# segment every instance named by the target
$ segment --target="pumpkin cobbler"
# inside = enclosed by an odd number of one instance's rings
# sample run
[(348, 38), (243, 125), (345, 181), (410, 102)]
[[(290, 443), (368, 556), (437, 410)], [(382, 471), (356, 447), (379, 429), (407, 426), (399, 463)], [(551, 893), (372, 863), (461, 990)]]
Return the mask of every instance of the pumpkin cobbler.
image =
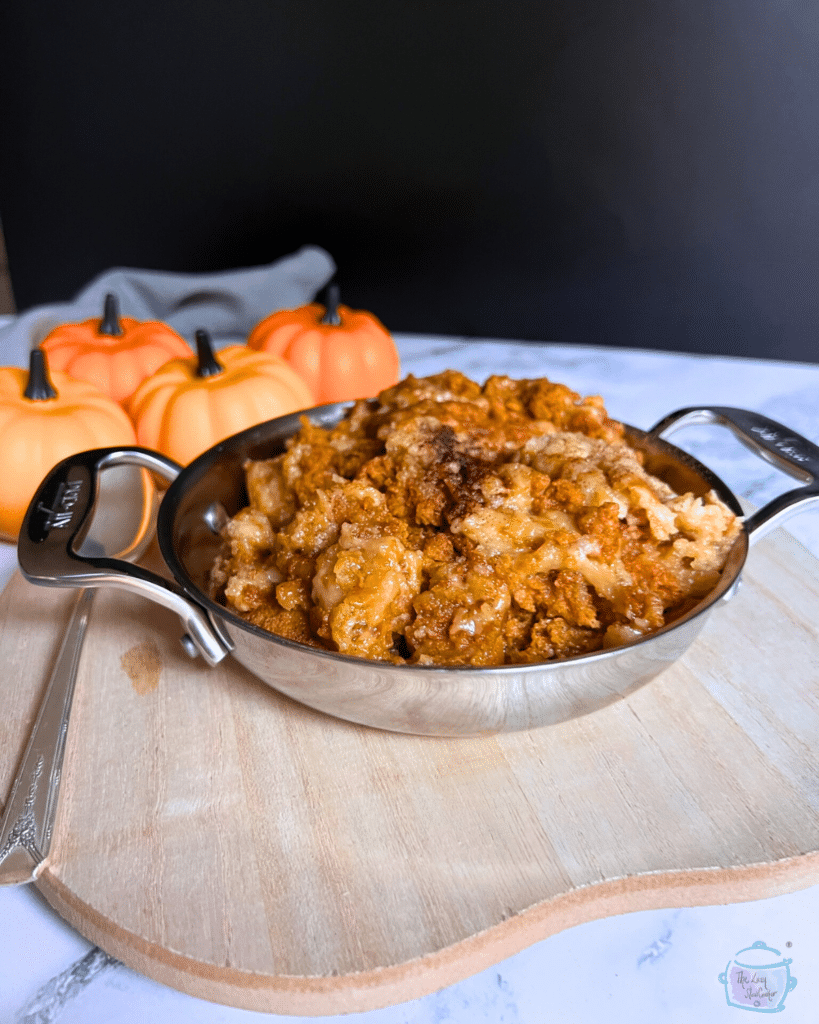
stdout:
[(244, 619), (283, 637), (343, 654), (401, 664), (486, 666), (547, 661), (629, 643), (682, 615), (714, 587), (741, 526), (738, 519), (715, 494), (679, 494), (645, 470), (640, 454), (627, 443), (624, 425), (610, 419), (599, 397), (582, 398), (561, 383), (493, 376), (482, 387), (455, 370), (424, 378), (408, 377), (371, 400), (358, 401), (338, 425), (323, 429), (305, 419), (281, 456), (245, 464), (248, 504), (223, 529), (224, 549), (211, 570), (210, 594)]

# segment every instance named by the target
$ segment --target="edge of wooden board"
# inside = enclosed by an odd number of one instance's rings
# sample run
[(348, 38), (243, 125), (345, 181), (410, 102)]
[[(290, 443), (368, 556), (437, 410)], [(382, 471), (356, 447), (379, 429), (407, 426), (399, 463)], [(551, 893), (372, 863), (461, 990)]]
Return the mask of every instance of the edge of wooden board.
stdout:
[(307, 1017), (368, 1011), (417, 999), (466, 979), (563, 930), (601, 918), (647, 910), (752, 902), (805, 889), (819, 883), (819, 850), (778, 861), (742, 866), (655, 872), (625, 877), (585, 886), (536, 904), (489, 929), (426, 956), (399, 964), (356, 973), (316, 976), (263, 975), (224, 965), (203, 963), (153, 944), (111, 922), (76, 896), (45, 868), (34, 884), (54, 910), (85, 937), (135, 971), (188, 995), (245, 1010)]

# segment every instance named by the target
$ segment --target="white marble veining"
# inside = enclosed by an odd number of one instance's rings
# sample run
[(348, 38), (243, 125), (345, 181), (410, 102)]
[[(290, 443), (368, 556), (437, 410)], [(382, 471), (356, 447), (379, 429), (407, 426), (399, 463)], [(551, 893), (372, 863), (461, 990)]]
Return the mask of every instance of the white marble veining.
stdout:
[[(804, 891), (745, 904), (639, 912), (588, 923), (544, 940), (476, 976), (411, 1003), (358, 1014), (313, 1019), (354, 1024), (659, 1024), (739, 1024), (747, 1011), (729, 1005), (719, 976), (736, 952), (760, 939), (792, 959), (791, 972), (799, 981), (782, 1008), (782, 1019), (791, 1024), (816, 1024), (819, 1015), (819, 877), (816, 886)], [(733, 405), (754, 408), (819, 443), (819, 366), (639, 351), (406, 336), (398, 338), (405, 371), (421, 376), (455, 366), (479, 381), (495, 371), (519, 377), (549, 376), (584, 394), (602, 393), (611, 415), (645, 429), (676, 408), (705, 404)], [(201, 1001), (164, 987), (111, 960), (62, 922), (32, 888), (0, 889), (0, 1022), (23, 1024), (132, 1024), (140, 1020), (163, 1024), (284, 1024), (306, 1018), (254, 1013)], [(758, 505), (794, 483), (746, 451), (727, 431), (712, 426), (675, 433), (674, 442), (694, 453), (738, 493)], [(793, 518), (787, 526), (810, 551), (819, 556), (819, 511)], [(0, 547), (0, 579), (5, 583), (15, 564), (13, 547)]]

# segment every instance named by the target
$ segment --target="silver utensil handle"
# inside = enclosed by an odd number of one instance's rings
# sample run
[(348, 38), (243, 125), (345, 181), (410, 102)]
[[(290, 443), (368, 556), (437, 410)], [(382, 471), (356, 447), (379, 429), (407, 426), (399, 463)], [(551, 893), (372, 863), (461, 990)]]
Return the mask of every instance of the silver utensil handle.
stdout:
[(819, 447), (787, 427), (767, 417), (749, 410), (731, 407), (710, 406), (685, 408), (670, 414), (656, 424), (649, 432), (649, 436), (664, 437), (684, 427), (699, 424), (716, 424), (728, 427), (743, 445), (778, 469), (801, 481), (804, 485), (778, 496), (749, 517), (745, 524), (751, 544), (795, 514), (819, 503)]
[(34, 880), (47, 862), (57, 808), (67, 734), (80, 655), (95, 591), (87, 589), (79, 592), (69, 623), (28, 743), (16, 776), (0, 827), (0, 884), (23, 884)]

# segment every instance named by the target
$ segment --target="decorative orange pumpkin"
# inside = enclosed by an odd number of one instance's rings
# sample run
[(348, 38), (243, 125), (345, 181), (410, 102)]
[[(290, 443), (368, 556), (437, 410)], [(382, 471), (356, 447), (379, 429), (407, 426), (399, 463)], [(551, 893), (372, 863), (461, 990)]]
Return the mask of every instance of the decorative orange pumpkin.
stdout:
[(226, 347), (215, 357), (208, 332), (199, 329), (196, 333), (197, 357), (169, 361), (141, 384), (126, 406), (135, 425), (139, 444), (157, 450), (184, 465), (209, 448), (233, 434), (266, 420), (312, 406), (313, 397), (306, 383), (284, 359), (240, 345)]
[(103, 316), (79, 323), (58, 325), (41, 343), (52, 370), (62, 370), (74, 377), (94, 384), (116, 401), (124, 403), (142, 382), (164, 363), (174, 358), (185, 358), (193, 355), (191, 348), (171, 327), (158, 321), (143, 321), (119, 316), (117, 300), (113, 293), (105, 296)]
[(292, 310), (285, 310), (274, 313), (257, 324), (248, 338), (248, 347), (281, 356), (286, 359), (309, 384), (319, 404), (371, 397), (396, 383), (400, 376), (400, 360), (392, 336), (375, 316), (365, 311), (353, 310), (339, 303), (339, 288), (334, 282), (327, 287), (327, 305), (314, 303)]
[(43, 350), (36, 349), (31, 352), (29, 371), (16, 367), (0, 367), (0, 535), (6, 539), (16, 539), (31, 498), (49, 471), (64, 458), (92, 448), (136, 444), (133, 425), (120, 405), (89, 383), (76, 380), (57, 370), (50, 378)]

